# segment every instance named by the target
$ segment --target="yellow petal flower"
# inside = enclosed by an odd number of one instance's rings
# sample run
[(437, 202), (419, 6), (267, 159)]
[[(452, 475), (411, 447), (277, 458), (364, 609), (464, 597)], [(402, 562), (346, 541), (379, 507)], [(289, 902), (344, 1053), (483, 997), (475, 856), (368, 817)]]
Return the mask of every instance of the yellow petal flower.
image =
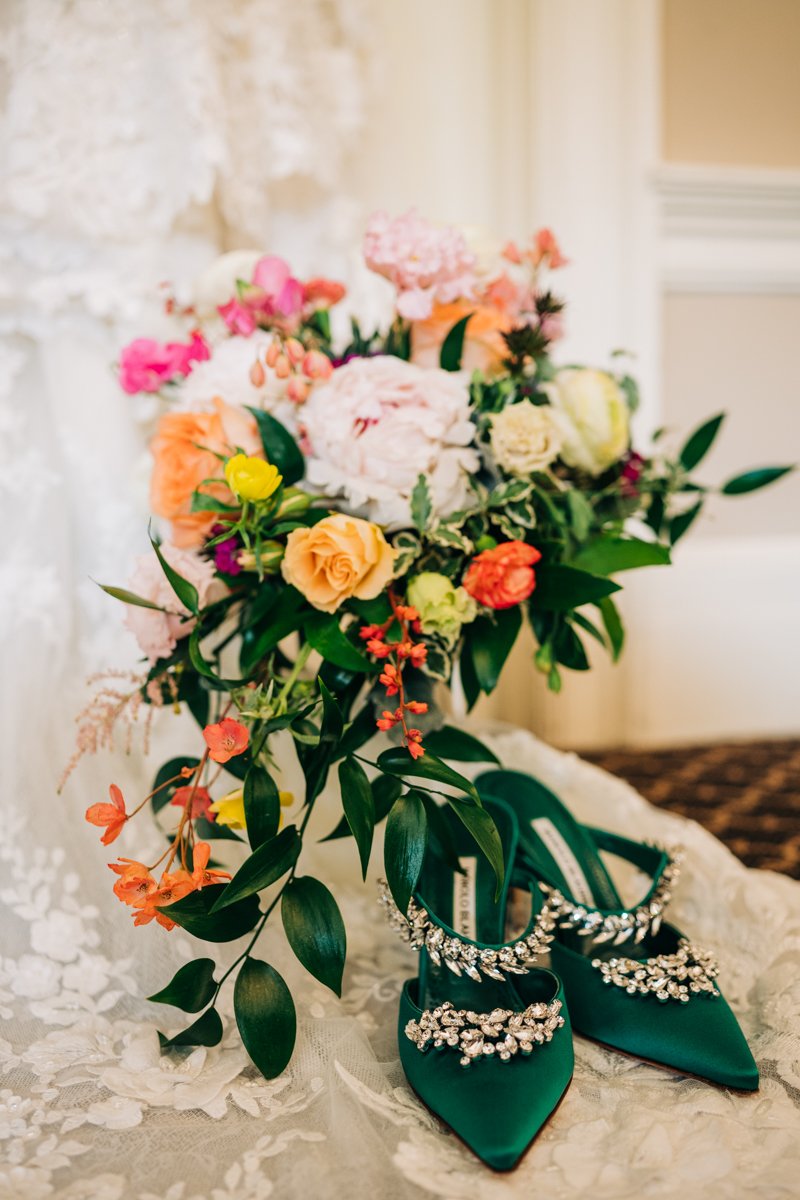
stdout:
[(294, 802), (295, 798), (293, 793), (286, 791), (279, 791), (279, 799), (281, 807), (290, 807)]
[(249, 456), (239, 453), (228, 460), (224, 469), (225, 479), (232, 492), (242, 500), (255, 502), (267, 500), (281, 485), (282, 477), (276, 466), (257, 457)]
[(242, 829), (246, 828), (243, 792), (241, 787), (231, 791), (219, 800), (211, 804), (210, 808), (216, 815), (216, 823), (223, 826), (227, 826), (236, 829)]

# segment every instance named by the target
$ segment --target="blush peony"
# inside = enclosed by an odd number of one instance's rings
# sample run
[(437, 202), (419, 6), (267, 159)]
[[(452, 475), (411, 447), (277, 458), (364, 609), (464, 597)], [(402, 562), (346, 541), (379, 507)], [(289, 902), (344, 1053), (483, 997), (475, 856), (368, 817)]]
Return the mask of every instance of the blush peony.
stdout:
[[(175, 648), (178, 640), (188, 635), (194, 627), (194, 619), (188, 619), (189, 613), (176, 596), (155, 554), (151, 552), (138, 558), (128, 586), (131, 591), (168, 611), (164, 612), (137, 606), (128, 606), (124, 624), (136, 637), (140, 647), (152, 665), (159, 659), (169, 656)], [(213, 564), (195, 553), (164, 543), (159, 549), (170, 566), (197, 589), (201, 607), (225, 594), (225, 586), (216, 576)]]
[(410, 496), (420, 474), (427, 478), (435, 514), (444, 516), (463, 506), (467, 498), (467, 476), (479, 466), (473, 443), (475, 428), (470, 419), (468, 386), (463, 376), (438, 369), (426, 370), (389, 355), (355, 360), (336, 370), (328, 381), (316, 385), (302, 412), (301, 423), (305, 433), (308, 484), (329, 496), (345, 498), (349, 508), (375, 522), (397, 528), (410, 524)]
[(486, 607), (496, 610), (511, 608), (527, 599), (534, 592), (536, 582), (533, 564), (540, 560), (542, 554), (535, 548), (519, 540), (502, 543), (477, 555), (470, 565), (463, 579), (463, 587), (473, 598)]

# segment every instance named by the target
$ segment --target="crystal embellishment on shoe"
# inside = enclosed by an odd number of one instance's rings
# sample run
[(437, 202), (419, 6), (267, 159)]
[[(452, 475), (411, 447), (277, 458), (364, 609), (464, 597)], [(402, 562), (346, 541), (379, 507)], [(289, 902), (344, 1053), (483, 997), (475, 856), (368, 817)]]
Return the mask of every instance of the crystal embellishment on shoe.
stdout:
[(471, 1010), (456, 1010), (449, 1001), (434, 1009), (422, 1011), (419, 1021), (409, 1021), (405, 1028), (405, 1034), (423, 1053), (432, 1045), (436, 1048), (451, 1048), (460, 1052), (460, 1064), (465, 1067), (483, 1057), (495, 1056), (505, 1063), (517, 1054), (528, 1055), (537, 1046), (551, 1041), (555, 1032), (564, 1025), (564, 1018), (560, 1015), (561, 1001), (555, 1000), (548, 1004), (536, 1003), (521, 1011), (497, 1008), (488, 1013), (479, 1014)]
[(580, 936), (590, 938), (592, 943), (612, 942), (617, 946), (633, 937), (635, 944), (639, 943), (649, 934), (656, 935), (661, 925), (664, 911), (672, 897), (672, 891), (678, 879), (684, 856), (683, 848), (675, 847), (663, 852), (669, 857), (648, 899), (633, 910), (605, 914), (598, 910), (568, 901), (556, 890), (543, 883), (539, 884), (559, 928), (573, 930)]
[(411, 898), (406, 916), (402, 915), (393, 900), (386, 881), (381, 879), (379, 883), (379, 903), (384, 907), (391, 928), (415, 950), (425, 949), (436, 966), (444, 964), (457, 976), (464, 974), (476, 982), (481, 982), (484, 976), (501, 982), (509, 975), (527, 974), (540, 954), (545, 953), (554, 936), (555, 922), (551, 908), (565, 903), (559, 892), (553, 892), (541, 909), (530, 932), (516, 941), (499, 948), (483, 948), (448, 933), (433, 921), (428, 912)]
[(710, 997), (718, 997), (720, 994), (714, 983), (719, 973), (718, 963), (712, 954), (692, 944), (685, 938), (681, 938), (676, 952), (638, 961), (628, 958), (594, 959), (591, 965), (602, 973), (604, 983), (624, 988), (628, 994), (653, 995), (662, 1003), (670, 999), (686, 1004), (695, 995), (704, 993)]

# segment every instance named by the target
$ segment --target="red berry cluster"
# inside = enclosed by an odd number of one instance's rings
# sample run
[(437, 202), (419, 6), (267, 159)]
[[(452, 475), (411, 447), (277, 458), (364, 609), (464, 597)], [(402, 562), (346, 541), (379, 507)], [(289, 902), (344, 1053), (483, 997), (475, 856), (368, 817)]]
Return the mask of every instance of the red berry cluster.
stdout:
[[(387, 731), (398, 725), (402, 728), (403, 742), (413, 759), (418, 759), (425, 753), (420, 729), (408, 726), (407, 714), (419, 715), (428, 711), (427, 703), (406, 699), (403, 678), (404, 667), (408, 664), (418, 668), (424, 664), (428, 651), (422, 643), (414, 642), (409, 632), (410, 628), (418, 629), (418, 613), (415, 608), (398, 603), (390, 591), (389, 596), (393, 614), (381, 625), (367, 625), (361, 628), (360, 637), (365, 640), (367, 652), (376, 659), (385, 661), (379, 680), (385, 686), (387, 698), (397, 696), (397, 706), (393, 711), (386, 708), (376, 722), (380, 730)], [(387, 641), (387, 635), (395, 626), (400, 635), (396, 640)]]

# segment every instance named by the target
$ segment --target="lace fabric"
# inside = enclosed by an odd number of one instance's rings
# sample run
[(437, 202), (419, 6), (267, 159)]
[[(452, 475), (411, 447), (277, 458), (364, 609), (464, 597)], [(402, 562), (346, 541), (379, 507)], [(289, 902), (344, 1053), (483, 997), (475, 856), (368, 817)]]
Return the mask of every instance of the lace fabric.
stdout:
[[(0, 39), (3, 177), (0, 183), (0, 481), (5, 519), (0, 567), (0, 723), (4, 744), (0, 767), (0, 1198), (13, 1200), (260, 1200), (272, 1196), (468, 1197), (486, 1200), (546, 1191), (551, 1197), (789, 1196), (800, 1169), (797, 1102), (800, 1092), (800, 888), (779, 876), (747, 871), (701, 828), (654, 810), (620, 782), (515, 730), (492, 739), (507, 764), (537, 773), (585, 818), (637, 836), (684, 842), (689, 860), (675, 904), (677, 922), (721, 958), (723, 987), (742, 1020), (764, 1074), (762, 1090), (753, 1097), (736, 1098), (579, 1041), (575, 1082), (553, 1121), (512, 1177), (494, 1177), (430, 1116), (408, 1089), (396, 1055), (396, 1012), (401, 983), (416, 970), (415, 957), (384, 928), (372, 879), (359, 886), (352, 842), (313, 847), (304, 869), (330, 882), (344, 911), (349, 941), (344, 995), (340, 1002), (292, 960), (279, 927), (266, 934), (259, 952), (285, 974), (299, 1003), (299, 1043), (289, 1071), (268, 1083), (248, 1063), (233, 1022), (229, 988), (221, 994), (226, 1033), (220, 1046), (159, 1053), (157, 1029), (173, 1034), (188, 1023), (183, 1014), (144, 1001), (202, 948), (180, 931), (135, 930), (112, 894), (107, 852), (81, 818), (87, 805), (105, 797), (110, 779), (139, 796), (163, 759), (194, 746), (180, 720), (164, 714), (151, 754), (104, 754), (84, 763), (61, 797), (54, 789), (71, 747), (84, 676), (105, 666), (133, 667), (136, 653), (115, 606), (91, 581), (122, 582), (145, 540), (144, 430), (108, 368), (125, 338), (157, 328), (148, 299), (162, 278), (188, 279), (225, 245), (245, 242), (303, 254), (320, 271), (353, 239), (341, 172), (364, 110), (363, 47), (370, 9), (358, 0), (235, 0), (223, 6), (204, 0), (7, 0)], [(123, 852), (146, 855), (159, 835), (141, 825)], [(311, 828), (324, 835), (337, 821), (330, 795)], [(211, 957), (231, 962), (236, 947), (210, 947)]]

